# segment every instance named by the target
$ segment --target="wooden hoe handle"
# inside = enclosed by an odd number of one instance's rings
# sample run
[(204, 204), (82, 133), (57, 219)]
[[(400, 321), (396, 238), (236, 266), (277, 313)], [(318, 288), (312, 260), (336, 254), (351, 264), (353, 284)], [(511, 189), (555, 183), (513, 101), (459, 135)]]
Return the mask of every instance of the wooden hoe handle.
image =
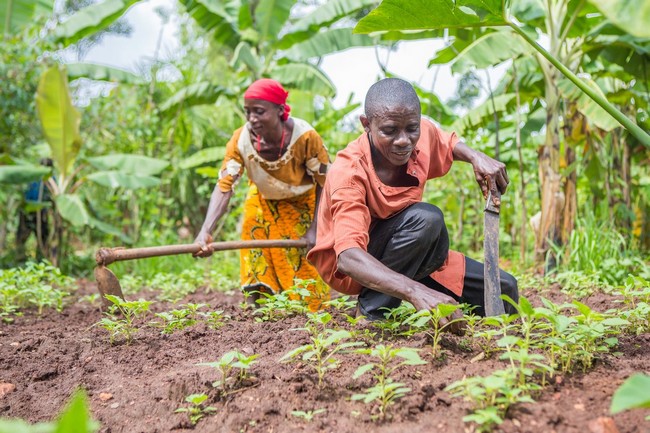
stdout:
[[(117, 261), (155, 257), (182, 254), (194, 254), (200, 250), (199, 244), (181, 244), (179, 245), (173, 245), (127, 249), (119, 247), (117, 248), (100, 248), (96, 254), (96, 264), (105, 266)], [(307, 247), (307, 240), (296, 240), (286, 239), (288, 240), (252, 240), (236, 241), (214, 242), (209, 244), (214, 251), (259, 248), (302, 248)]]

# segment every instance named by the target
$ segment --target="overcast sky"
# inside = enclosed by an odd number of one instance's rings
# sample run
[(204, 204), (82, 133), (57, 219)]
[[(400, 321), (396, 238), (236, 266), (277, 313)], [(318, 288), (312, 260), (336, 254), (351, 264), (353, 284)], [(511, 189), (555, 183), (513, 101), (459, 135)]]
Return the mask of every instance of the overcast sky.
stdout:
[[(163, 24), (159, 15), (154, 12), (156, 8), (162, 7), (168, 10), (175, 10), (176, 0), (149, 0), (136, 4), (124, 15), (134, 29), (130, 38), (115, 36), (106, 36), (101, 44), (91, 49), (83, 61), (106, 64), (137, 72), (147, 60), (153, 58), (159, 34)], [(337, 95), (333, 102), (337, 106), (342, 106), (352, 92), (356, 102), (361, 101), (367, 90), (380, 76), (381, 70), (377, 62), (374, 48), (356, 48), (326, 56), (321, 63), (322, 68), (336, 86)], [(399, 44), (398, 50), (387, 53), (387, 49), (379, 48), (379, 57), (384, 63), (388, 55), (388, 70), (427, 89), (431, 89), (436, 68), (429, 69), (427, 65), (435, 52), (444, 45), (441, 40), (405, 41)], [(455, 93), (457, 79), (452, 76), (449, 66), (444, 65), (438, 70), (434, 91), (441, 99), (446, 100)], [(161, 58), (172, 55), (177, 51), (178, 43), (175, 35), (178, 28), (178, 20), (173, 16), (171, 21), (163, 27), (163, 35), (160, 53)], [(499, 76), (504, 72), (496, 71), (494, 75)]]

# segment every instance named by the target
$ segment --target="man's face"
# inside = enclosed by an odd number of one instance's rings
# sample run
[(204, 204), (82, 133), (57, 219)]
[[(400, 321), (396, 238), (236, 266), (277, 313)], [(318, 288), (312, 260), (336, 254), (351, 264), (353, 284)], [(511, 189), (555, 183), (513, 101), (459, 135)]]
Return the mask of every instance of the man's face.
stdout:
[(244, 99), (244, 109), (247, 121), (249, 122), (254, 133), (258, 135), (264, 136), (270, 132), (274, 133), (277, 129), (277, 125), (281, 120), (280, 116), (284, 113), (284, 108), (276, 104), (264, 100), (248, 99)]
[(407, 163), (420, 137), (420, 112), (418, 107), (409, 107), (401, 105), (394, 107), (387, 107), (377, 111), (369, 120), (364, 114), (360, 118), (361, 122), (367, 132), (369, 132), (374, 146), (387, 163), (396, 166), (401, 166)]

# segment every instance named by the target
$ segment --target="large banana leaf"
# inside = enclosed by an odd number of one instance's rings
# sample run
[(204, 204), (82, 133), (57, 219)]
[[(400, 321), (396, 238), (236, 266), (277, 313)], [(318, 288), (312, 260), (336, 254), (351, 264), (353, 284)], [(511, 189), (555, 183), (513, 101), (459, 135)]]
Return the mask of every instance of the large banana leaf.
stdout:
[(335, 92), (335, 88), (328, 77), (318, 68), (308, 63), (291, 63), (274, 68), (271, 75), (275, 79), (284, 84), (288, 87), (311, 92), (325, 96), (334, 96)]
[(301, 18), (292, 25), (289, 33), (284, 36), (278, 43), (278, 48), (282, 49), (286, 49), (297, 43), (309, 38), (320, 29), (328, 27), (335, 22), (343, 18), (348, 17), (364, 8), (376, 5), (378, 0), (331, 0), (326, 2), (312, 12)]
[(103, 65), (87, 63), (74, 63), (66, 65), (69, 79), (87, 78), (93, 80), (117, 82), (127, 84), (144, 84), (145, 82), (141, 77), (125, 70)]
[(54, 197), (56, 208), (61, 217), (75, 226), (84, 226), (89, 225), (90, 219), (90, 215), (81, 197), (76, 194), (61, 194)]
[(180, 161), (179, 166), (180, 169), (187, 169), (199, 166), (204, 164), (211, 163), (216, 165), (216, 162), (223, 159), (225, 155), (225, 146), (220, 146), (216, 147), (211, 147), (200, 150), (186, 158)]
[(125, 174), (129, 174), (141, 176), (154, 176), (159, 174), (169, 166), (169, 162), (164, 160), (139, 155), (127, 154), (114, 154), (89, 158), (86, 160), (94, 167), (100, 170), (116, 170)]
[(98, 171), (87, 176), (87, 179), (103, 186), (110, 188), (120, 188), (133, 189), (148, 188), (160, 185), (160, 179), (152, 176), (130, 174), (120, 171)]
[(237, 46), (233, 54), (233, 57), (231, 61), (231, 66), (237, 70), (242, 64), (247, 66), (256, 78), (260, 73), (262, 69), (262, 65), (260, 64), (258, 56), (254, 53), (252, 48), (249, 43), (242, 41)]
[(33, 22), (34, 16), (41, 14), (52, 14), (53, 0), (4, 0), (0, 5), (0, 27), (2, 34), (6, 35), (19, 32), (24, 27), (28, 24)]
[(282, 29), (289, 17), (292, 6), (296, 3), (296, 0), (259, 0), (254, 12), (256, 29), (260, 34), (262, 39), (271, 41), (276, 40), (278, 35)]
[[(492, 100), (489, 97), (485, 102), (469, 111), (465, 116), (460, 118), (452, 125), (451, 129), (462, 136), (467, 129), (480, 127), (484, 126), (488, 123), (493, 121), (494, 117), (494, 109)], [(503, 112), (507, 110), (509, 105), (515, 98), (515, 94), (510, 93), (494, 96), (494, 104), (497, 113)]]
[(208, 0), (180, 0), (180, 3), (184, 5), (187, 11), (197, 23), (201, 27), (206, 31), (212, 32), (214, 40), (219, 43), (234, 49), (241, 40), (241, 36), (239, 33), (237, 22), (240, 12), (240, 2), (236, 1)]
[(51, 149), (51, 156), (61, 177), (66, 178), (71, 170), (81, 146), (81, 139), (79, 134), (80, 114), (72, 104), (70, 97), (66, 72), (58, 66), (53, 66), (46, 70), (41, 76), (36, 95), (36, 102), (39, 116), (44, 134)]
[(412, 30), (505, 25), (503, 0), (384, 0), (377, 8), (372, 11), (357, 24), (354, 30), (355, 33), (370, 33), (378, 31), (395, 30)]
[(192, 84), (178, 91), (163, 104), (160, 107), (161, 112), (167, 112), (171, 110), (175, 110), (181, 103), (185, 107), (207, 104), (213, 104), (221, 94), (230, 94), (230, 92), (221, 86), (208, 82), (198, 82), (200, 83)]
[(297, 61), (304, 61), (311, 58), (318, 57), (357, 46), (373, 46), (377, 44), (376, 39), (365, 35), (352, 34), (352, 28), (338, 28), (317, 33), (312, 37), (302, 42), (295, 44), (288, 50), (283, 53), (285, 57)]
[(472, 69), (484, 69), (525, 54), (529, 54), (534, 52), (533, 48), (510, 30), (504, 29), (503, 31), (499, 31), (488, 33), (472, 43), (459, 53), (453, 61), (452, 68), (452, 72), (457, 73), (464, 73)]
[(51, 169), (46, 167), (33, 165), (0, 165), (0, 184), (19, 184), (41, 180), (46, 175), (50, 173)]
[[(558, 81), (558, 88), (564, 97), (569, 100), (575, 100), (579, 111), (592, 123), (602, 130), (609, 131), (619, 126), (619, 123), (601, 107), (590, 98), (582, 92), (572, 83), (568, 79), (563, 79)], [(599, 87), (597, 83), (590, 79), (583, 77), (582, 79), (595, 91), (604, 96), (602, 91)]]
[(591, 0), (589, 1), (604, 14), (609, 20), (622, 29), (635, 36), (647, 38), (650, 37), (650, 1), (646, 0)]
[(104, 0), (103, 2), (90, 5), (79, 10), (56, 28), (54, 34), (57, 42), (67, 45), (74, 43), (85, 37), (105, 29), (119, 18), (134, 4), (140, 0)]

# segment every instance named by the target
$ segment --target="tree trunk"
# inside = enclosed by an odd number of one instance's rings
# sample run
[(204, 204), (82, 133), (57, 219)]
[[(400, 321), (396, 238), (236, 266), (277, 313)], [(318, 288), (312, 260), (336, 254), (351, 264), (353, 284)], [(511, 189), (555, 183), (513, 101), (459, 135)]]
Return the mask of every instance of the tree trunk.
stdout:
[(512, 67), (513, 71), (513, 76), (516, 98), (516, 115), (515, 119), (516, 123), (516, 133), (515, 137), (518, 156), (518, 161), (519, 173), (521, 182), (520, 193), (521, 209), (522, 213), (521, 217), (520, 238), (520, 257), (522, 265), (526, 263), (527, 239), (527, 226), (528, 220), (526, 202), (526, 183), (524, 167), (521, 138), (520, 98), (519, 87), (519, 80), (517, 74), (515, 60), (513, 59)]
[(539, 173), (541, 189), (541, 220), (536, 239), (535, 256), (538, 263), (545, 262), (545, 271), (550, 271), (556, 267), (556, 259), (553, 254), (549, 254), (551, 244), (560, 244), (563, 211), (564, 207), (564, 195), (561, 189), (560, 160), (559, 114), (560, 106), (559, 92), (556, 83), (557, 71), (551, 69), (549, 79), (546, 80), (545, 99), (547, 104), (546, 131), (546, 141), (539, 153)]

